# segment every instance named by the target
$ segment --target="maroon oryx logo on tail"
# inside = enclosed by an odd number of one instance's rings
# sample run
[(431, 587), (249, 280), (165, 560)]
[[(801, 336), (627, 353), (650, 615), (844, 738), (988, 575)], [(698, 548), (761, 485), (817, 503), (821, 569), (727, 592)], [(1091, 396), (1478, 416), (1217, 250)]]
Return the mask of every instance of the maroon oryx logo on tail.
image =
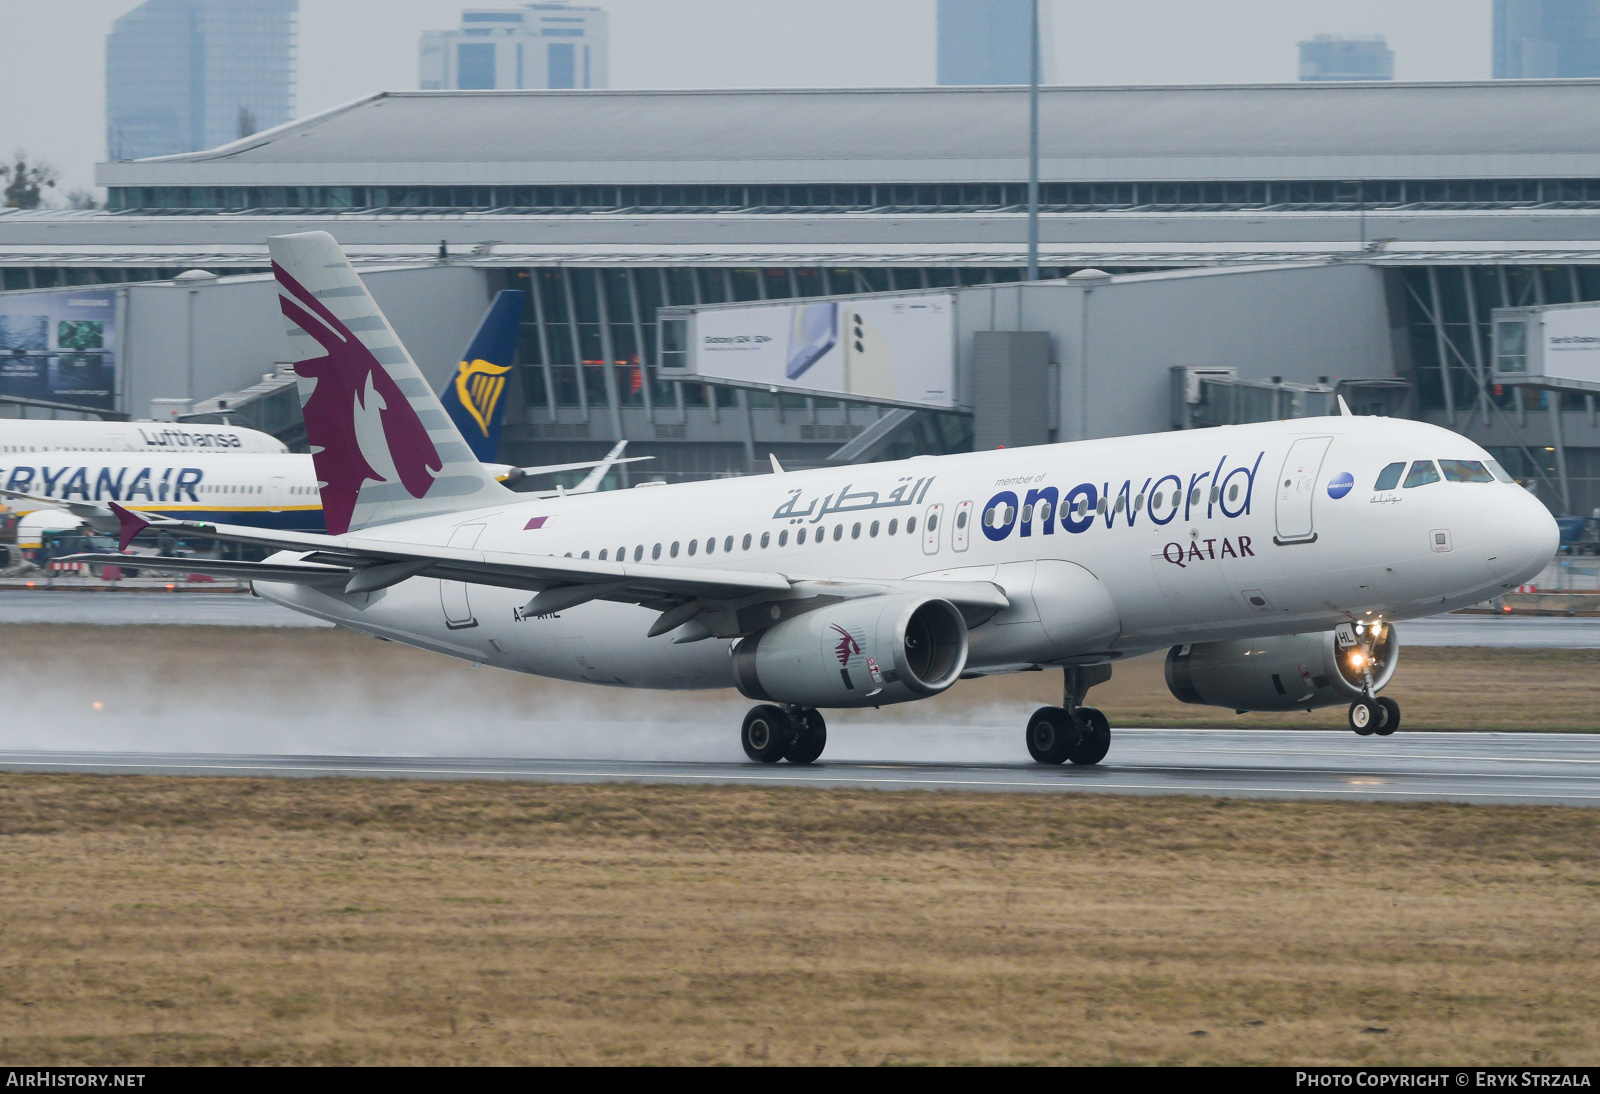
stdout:
[[(280, 295), (282, 313), (325, 348), (327, 356), (297, 362), (296, 375), (316, 381), (314, 389), (304, 404), (303, 411), (317, 475), (326, 484), (321, 491), (325, 523), (331, 535), (348, 533), (360, 490), (367, 481), (390, 482), (384, 471), (372, 466), (374, 460), (384, 464), (385, 453), (373, 449), (382, 445), (395, 474), (413, 498), (424, 498), (443, 466), (437, 450), (409, 400), (364, 344), (338, 319), (276, 261), (272, 268), (279, 284), (306, 307)], [(370, 428), (374, 412), (381, 426), (381, 440), (372, 435), (380, 431)], [(368, 424), (368, 445), (362, 446), (362, 424)]]

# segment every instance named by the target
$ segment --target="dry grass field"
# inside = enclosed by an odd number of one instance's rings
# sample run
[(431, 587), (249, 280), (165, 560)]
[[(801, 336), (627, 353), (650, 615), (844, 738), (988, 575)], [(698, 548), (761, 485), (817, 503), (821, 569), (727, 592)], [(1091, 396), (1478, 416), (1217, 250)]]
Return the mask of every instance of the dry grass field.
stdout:
[[(465, 663), (345, 631), (270, 628), (1, 625), (0, 692), (24, 692), (47, 683), (52, 706), (68, 717), (89, 714), (95, 701), (112, 711), (124, 705), (143, 712), (184, 714), (212, 700), (235, 710), (285, 711), (329, 701), (351, 709), (413, 711), (431, 704), (457, 712), (477, 710), (569, 710), (604, 718), (628, 718), (645, 709), (662, 722), (714, 717), (736, 721), (749, 704), (735, 692), (647, 693), (544, 680), (499, 670), (471, 670)], [(1534, 650), (1403, 647), (1397, 676), (1386, 692), (1402, 702), (1406, 729), (1600, 731), (1600, 650)], [(1307, 713), (1237, 716), (1230, 711), (1180, 704), (1166, 690), (1159, 653), (1117, 666), (1113, 680), (1090, 693), (1115, 726), (1177, 726), (1345, 728), (1343, 706)], [(936, 699), (876, 711), (830, 714), (832, 719), (887, 719), (1020, 725), (1034, 706), (1060, 702), (1060, 673), (1039, 672), (961, 682)], [(62, 671), (68, 662), (93, 668), (75, 691)]]
[(0, 1057), (13, 1064), (304, 1063), (1594, 1063), (1600, 1040), (1600, 811), (1545, 808), (616, 786), (0, 775)]

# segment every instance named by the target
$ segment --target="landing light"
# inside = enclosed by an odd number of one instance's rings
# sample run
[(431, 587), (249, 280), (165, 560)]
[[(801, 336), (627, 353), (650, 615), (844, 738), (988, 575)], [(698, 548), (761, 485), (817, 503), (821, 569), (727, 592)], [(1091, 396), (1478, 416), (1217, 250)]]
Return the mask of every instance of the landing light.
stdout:
[(1350, 659), (1352, 667), (1359, 668), (1364, 664), (1365, 658), (1359, 651), (1352, 654)]
[(1365, 629), (1363, 623), (1357, 622), (1354, 627), (1355, 632), (1358, 634), (1363, 634)]

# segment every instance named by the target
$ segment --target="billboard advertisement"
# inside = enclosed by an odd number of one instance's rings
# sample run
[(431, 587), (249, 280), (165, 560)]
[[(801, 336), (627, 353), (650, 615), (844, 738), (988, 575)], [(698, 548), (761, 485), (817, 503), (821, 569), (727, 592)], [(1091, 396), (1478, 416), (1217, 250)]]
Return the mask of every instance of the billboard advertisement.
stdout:
[(706, 379), (813, 394), (863, 398), (939, 407), (955, 406), (955, 303), (953, 294), (941, 293), (899, 297), (834, 300), (769, 305), (701, 308), (694, 311), (685, 368)]
[(116, 289), (71, 289), (58, 291), (0, 293), (0, 394), (107, 410), (115, 409), (116, 394), (115, 369), (117, 340), (116, 321)]
[(1543, 375), (1551, 378), (1600, 383), (1600, 307), (1557, 307), (1542, 312)]

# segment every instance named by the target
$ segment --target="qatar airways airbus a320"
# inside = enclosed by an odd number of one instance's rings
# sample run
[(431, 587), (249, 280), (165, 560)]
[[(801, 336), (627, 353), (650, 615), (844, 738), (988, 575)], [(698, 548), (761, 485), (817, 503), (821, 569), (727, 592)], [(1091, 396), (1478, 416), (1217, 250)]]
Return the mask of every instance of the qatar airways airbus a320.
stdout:
[(884, 706), (938, 695), (964, 677), (1047, 668), (1064, 670), (1063, 705), (1038, 709), (1024, 727), (1028, 750), (1039, 763), (1099, 763), (1111, 744), (1107, 719), (1083, 699), (1121, 660), (1167, 647), (1167, 682), (1178, 699), (1242, 711), (1289, 711), (1346, 703), (1355, 732), (1389, 734), (1400, 725), (1399, 705), (1379, 692), (1394, 674), (1399, 649), (1393, 622), (1476, 603), (1530, 579), (1551, 559), (1559, 539), (1552, 515), (1473, 442), (1435, 426), (1387, 418), (1340, 416), (993, 451), (682, 484), (537, 500), (507, 490), (476, 460), (333, 238), (315, 231), (270, 241), (329, 535), (146, 518), (121, 509), (123, 547), (150, 525), (276, 549), (263, 563), (176, 561), (175, 569), (248, 577), (261, 597), (355, 630), (492, 666), (606, 686), (669, 689), (737, 688), (756, 703), (742, 723), (742, 745), (753, 761), (815, 762), (825, 747), (824, 708)]

